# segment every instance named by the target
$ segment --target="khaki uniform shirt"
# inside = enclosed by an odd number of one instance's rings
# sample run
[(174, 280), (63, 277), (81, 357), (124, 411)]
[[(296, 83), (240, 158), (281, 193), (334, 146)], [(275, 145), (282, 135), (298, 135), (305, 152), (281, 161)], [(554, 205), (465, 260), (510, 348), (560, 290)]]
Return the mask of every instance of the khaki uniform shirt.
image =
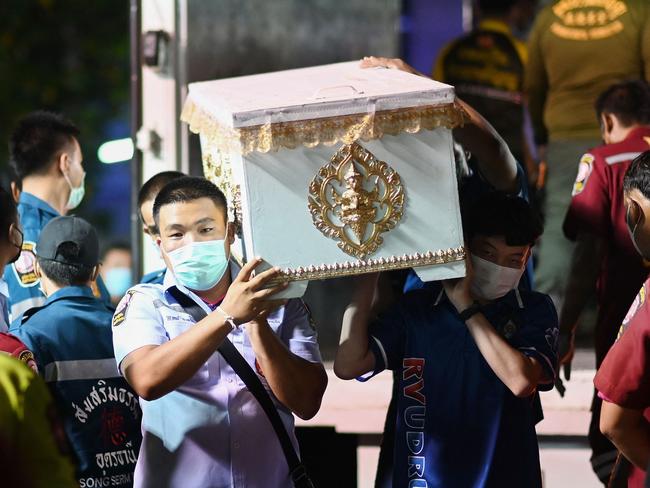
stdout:
[(594, 110), (594, 104), (598, 96), (614, 83), (632, 79), (650, 79), (650, 0), (557, 0), (539, 13), (529, 39), (525, 86), (537, 143), (544, 143), (548, 140), (599, 138), (598, 122)]

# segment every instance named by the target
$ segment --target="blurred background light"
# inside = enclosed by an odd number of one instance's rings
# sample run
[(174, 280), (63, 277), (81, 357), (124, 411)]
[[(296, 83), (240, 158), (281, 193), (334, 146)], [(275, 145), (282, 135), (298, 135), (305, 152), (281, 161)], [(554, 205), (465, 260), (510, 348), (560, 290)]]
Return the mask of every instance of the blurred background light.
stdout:
[(134, 149), (133, 143), (131, 138), (124, 138), (105, 142), (99, 146), (97, 154), (99, 161), (106, 164), (121, 162), (130, 160), (133, 157)]

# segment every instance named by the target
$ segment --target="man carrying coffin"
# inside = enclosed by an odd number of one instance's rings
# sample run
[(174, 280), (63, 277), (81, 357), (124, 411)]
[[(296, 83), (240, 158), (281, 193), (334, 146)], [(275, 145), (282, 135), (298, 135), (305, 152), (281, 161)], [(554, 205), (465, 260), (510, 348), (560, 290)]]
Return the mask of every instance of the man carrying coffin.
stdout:
[(168, 270), (162, 285), (141, 284), (131, 288), (118, 306), (113, 322), (113, 336), (117, 362), (122, 373), (140, 396), (143, 413), (143, 442), (135, 473), (135, 487), (288, 487), (296, 472), (290, 473), (280, 442), (257, 398), (235, 372), (224, 352), (228, 345), (239, 353), (267, 391), (295, 450), (293, 413), (306, 420), (317, 413), (327, 382), (316, 339), (306, 306), (299, 300), (290, 300), (281, 308), (271, 299), (284, 285), (265, 288), (278, 273), (277, 268), (253, 274), (261, 259), (253, 259), (240, 270), (229, 259), (235, 229), (227, 220), (227, 204), (223, 193), (213, 184), (203, 178), (183, 177), (168, 183), (156, 197), (153, 212), (155, 223), (160, 232), (157, 241)]
[(356, 293), (344, 316), (340, 343), (334, 366), (335, 373), (342, 379), (360, 378), (369, 373), (371, 377), (385, 369), (399, 371), (398, 400), (394, 454), (393, 486), (462, 488), (477, 487), (542, 487), (535, 424), (543, 418), (537, 390), (552, 390), (556, 374), (558, 325), (556, 312), (549, 296), (517, 288), (534, 244), (542, 230), (541, 223), (524, 199), (493, 191), (480, 197), (468, 212), (465, 233), (470, 253), (466, 278), (445, 281), (407, 294), (395, 305), (377, 318), (370, 315), (378, 275), (359, 277)]

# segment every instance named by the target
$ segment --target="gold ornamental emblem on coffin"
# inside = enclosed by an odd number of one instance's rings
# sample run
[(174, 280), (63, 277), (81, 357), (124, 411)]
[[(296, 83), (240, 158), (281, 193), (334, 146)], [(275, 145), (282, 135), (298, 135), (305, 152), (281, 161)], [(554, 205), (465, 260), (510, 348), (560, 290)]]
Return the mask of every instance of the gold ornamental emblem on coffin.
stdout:
[(394, 228), (402, 218), (405, 199), (404, 189), (399, 174), (385, 162), (379, 160), (361, 145), (356, 142), (342, 146), (326, 165), (322, 166), (309, 187), (308, 207), (316, 228), (326, 236), (337, 241), (338, 247), (347, 254), (363, 259), (378, 250), (383, 242), (382, 234)]

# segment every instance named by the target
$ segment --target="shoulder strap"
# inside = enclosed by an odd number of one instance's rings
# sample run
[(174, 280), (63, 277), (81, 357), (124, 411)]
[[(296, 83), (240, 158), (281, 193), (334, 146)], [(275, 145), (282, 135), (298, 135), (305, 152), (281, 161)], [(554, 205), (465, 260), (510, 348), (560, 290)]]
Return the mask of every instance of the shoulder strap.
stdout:
[[(272, 400), (257, 375), (229, 339), (225, 337), (218, 351), (241, 379), (259, 403), (267, 416), (276, 434), (287, 462), (294, 486), (311, 486), (311, 482), (295, 450), (285, 427)], [(204, 318), (207, 314), (197, 303), (174, 286), (168, 290), (181, 307), (194, 318), (197, 322)]]

